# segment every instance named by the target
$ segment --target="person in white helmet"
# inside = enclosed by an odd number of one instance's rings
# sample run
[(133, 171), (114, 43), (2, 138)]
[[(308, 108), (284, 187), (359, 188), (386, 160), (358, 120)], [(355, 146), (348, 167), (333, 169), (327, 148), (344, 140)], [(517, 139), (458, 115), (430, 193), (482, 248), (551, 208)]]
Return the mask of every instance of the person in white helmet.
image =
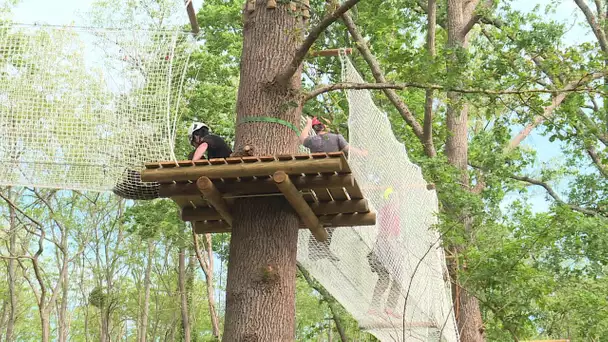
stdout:
[(189, 156), (189, 160), (199, 160), (203, 158), (206, 152), (207, 154), (207, 159), (222, 158), (228, 158), (232, 153), (231, 149), (222, 137), (210, 133), (209, 127), (204, 123), (198, 122), (194, 122), (190, 127), (188, 131), (188, 137), (191, 144), (195, 149)]

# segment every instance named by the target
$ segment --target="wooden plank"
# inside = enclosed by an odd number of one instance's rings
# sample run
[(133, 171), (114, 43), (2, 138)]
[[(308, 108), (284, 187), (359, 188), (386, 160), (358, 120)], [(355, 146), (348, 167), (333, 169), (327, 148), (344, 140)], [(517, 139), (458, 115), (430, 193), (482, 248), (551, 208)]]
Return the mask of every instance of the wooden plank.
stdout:
[(276, 158), (281, 161), (293, 160), (294, 159), (292, 155), (288, 154), (280, 154), (282, 155), (277, 155)]
[(202, 208), (183, 208), (181, 212), (181, 219), (184, 221), (207, 221), (221, 220), (222, 216), (213, 208), (209, 207)]
[(376, 213), (372, 212), (367, 213), (345, 214), (331, 215), (327, 215), (319, 217), (319, 221), (324, 225), (335, 227), (342, 226), (370, 226), (375, 225), (376, 221)]
[(176, 168), (163, 168), (159, 169), (143, 170), (141, 177), (144, 182), (159, 182), (163, 183), (184, 181), (197, 179), (204, 176), (211, 179), (262, 176), (272, 175), (277, 171), (281, 170), (290, 175), (299, 175), (306, 173), (341, 172), (344, 168), (343, 161), (337, 158), (329, 158), (320, 160), (304, 160), (278, 161), (259, 163), (253, 163), (249, 164), (245, 163), (235, 164), (213, 165), (198, 167)]
[(261, 156), (257, 158), (262, 162), (267, 162), (274, 161), (276, 160), (274, 156)]
[(225, 159), (226, 163), (231, 164), (237, 164), (242, 163), (242, 159), (239, 157), (230, 157)]
[(355, 179), (352, 186), (345, 186), (345, 190), (346, 190), (351, 200), (359, 199), (363, 199), (364, 197), (362, 192), (359, 186), (356, 181)]
[(174, 161), (164, 161), (159, 163), (159, 165), (163, 168), (174, 168), (180, 166)]
[(160, 168), (160, 167), (159, 163), (155, 162), (150, 162), (152, 163), (145, 163), (144, 165), (146, 169), (155, 169)]
[(210, 179), (206, 177), (200, 177), (197, 182), (197, 186), (206, 199), (215, 209), (221, 215), (223, 219), (228, 225), (232, 226), (232, 217), (230, 213), (229, 209), (221, 194)]
[(209, 161), (205, 159), (201, 159), (199, 160), (194, 161), (192, 162), (196, 165), (194, 166), (203, 166), (210, 165)]
[[(359, 213), (366, 213), (370, 211), (366, 200), (358, 200), (356, 201), (330, 202), (328, 203), (313, 203), (309, 206), (316, 216), (328, 215), (346, 214)], [(181, 217), (183, 221), (208, 221), (221, 220), (222, 216), (214, 209), (209, 207), (195, 208), (187, 207), (182, 210)]]
[(308, 154), (296, 154), (298, 155), (294, 155), (293, 157), (298, 160), (305, 160), (310, 159), (310, 155)]
[(329, 215), (343, 213), (365, 213), (369, 212), (369, 208), (367, 200), (363, 199), (359, 200), (350, 200), (338, 202), (337, 201), (331, 202), (320, 202), (311, 204), (310, 206), (313, 211), (317, 215)]
[(348, 197), (345, 192), (343, 188), (334, 188), (332, 189), (328, 189), (329, 192), (334, 201), (343, 201), (348, 200)]
[(279, 189), (305, 224), (311, 231), (314, 237), (319, 241), (326, 241), (328, 237), (327, 231), (323, 228), (318, 219), (304, 199), (290, 180), (289, 176), (284, 171), (278, 171), (273, 174), (273, 179)]
[(258, 157), (252, 156), (246, 156), (241, 158), (243, 162), (248, 163), (258, 162), (260, 161)]
[(187, 167), (192, 166), (195, 164), (190, 160), (186, 160), (182, 161), (178, 161), (178, 166), (181, 167)]
[(312, 190), (314, 191), (317, 198), (319, 202), (329, 202), (333, 200), (327, 188), (313, 188)]
[(227, 161), (223, 158), (213, 158), (209, 160), (209, 163), (212, 165), (222, 165), (227, 164)]
[[(228, 183), (215, 180), (214, 183), (220, 192), (232, 195), (243, 195), (262, 194), (266, 193), (271, 194), (280, 192), (270, 177), (260, 177), (258, 178), (241, 178), (241, 180), (233, 183)], [(333, 175), (295, 176), (290, 177), (293, 184), (300, 190), (308, 190), (312, 188), (339, 188), (352, 186), (354, 183), (354, 177), (350, 174), (339, 175), (338, 173)], [(163, 198), (175, 196), (192, 195), (199, 195), (200, 193), (195, 183), (162, 183), (159, 188), (159, 196)]]
[(194, 232), (198, 234), (213, 233), (222, 233), (231, 232), (230, 226), (228, 226), (225, 222), (221, 221), (209, 221), (205, 222), (194, 222), (193, 225)]

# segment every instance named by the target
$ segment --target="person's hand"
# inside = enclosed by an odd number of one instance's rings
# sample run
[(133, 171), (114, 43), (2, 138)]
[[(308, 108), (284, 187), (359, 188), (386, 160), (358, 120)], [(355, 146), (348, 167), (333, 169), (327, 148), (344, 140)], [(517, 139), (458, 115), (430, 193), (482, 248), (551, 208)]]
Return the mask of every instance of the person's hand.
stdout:
[(309, 126), (312, 126), (312, 118), (308, 117), (307, 118), (307, 123), (305, 123)]

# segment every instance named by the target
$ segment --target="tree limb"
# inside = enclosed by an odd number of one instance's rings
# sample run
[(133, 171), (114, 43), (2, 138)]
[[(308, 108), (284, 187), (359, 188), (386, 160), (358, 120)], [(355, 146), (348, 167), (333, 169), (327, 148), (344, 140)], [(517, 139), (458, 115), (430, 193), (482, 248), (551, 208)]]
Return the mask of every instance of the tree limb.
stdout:
[[(434, 98), (433, 93), (433, 89), (429, 89), (427, 88), (425, 92), (424, 120), (423, 123), (423, 146), (433, 146), (433, 102)], [(435, 49), (436, 31), (436, 0), (428, 0), (427, 30), (427, 48), (431, 61), (434, 61), (436, 53)]]
[[(567, 86), (563, 89), (532, 89), (506, 90), (470, 89), (445, 87), (437, 84), (427, 84), (415, 82), (397, 83), (354, 83), (346, 82), (320, 86), (303, 96), (302, 103), (311, 100), (324, 93), (336, 90), (353, 89), (366, 89), (389, 90), (395, 89), (402, 90), (409, 88), (415, 88), (419, 89), (447, 91), (466, 94), (482, 94), (495, 96), (500, 95), (544, 94), (564, 94), (568, 93), (596, 91), (595, 88), (584, 87), (584, 88), (579, 87), (583, 81), (572, 82), (572, 86)], [(592, 79), (603, 77), (605, 73), (597, 73), (598, 76)]]
[(337, 311), (336, 305), (337, 303), (333, 296), (322, 286), (315, 281), (310, 275), (300, 262), (297, 262), (298, 269), (304, 278), (311, 287), (321, 294), (325, 302), (327, 302), (331, 312), (342, 342), (347, 342), (349, 338), (347, 338), (342, 320)]
[(538, 115), (519, 133), (513, 138), (506, 149), (506, 152), (510, 152), (519, 146), (523, 140), (529, 136), (532, 130), (548, 118), (553, 115), (554, 111), (564, 100), (569, 90), (575, 89), (580, 85), (605, 76), (608, 74), (605, 70), (604, 72), (595, 73), (589, 74), (578, 80), (568, 83), (558, 95), (553, 97), (551, 105), (544, 108), (542, 115)]
[(603, 52), (606, 53), (608, 52), (608, 43), (605, 35), (591, 10), (586, 3), (585, 0), (574, 0), (577, 5), (581, 10), (584, 14), (586, 18), (588, 23), (591, 27), (593, 32), (598, 40), (598, 41)]
[[(355, 40), (356, 46), (369, 66), (377, 83), (387, 83), (383, 73), (377, 61), (369, 49), (364, 39), (358, 30), (354, 22), (348, 13), (346, 13), (341, 16), (352, 38)], [(383, 89), (385, 94), (411, 128), (418, 139), (423, 143), (424, 141), (424, 136), (423, 129), (407, 106), (394, 90), (390, 89)], [(431, 157), (435, 157), (437, 153), (433, 145), (423, 147), (427, 156)]]
[(550, 185), (542, 181), (538, 180), (525, 176), (511, 175), (507, 175), (507, 177), (513, 179), (535, 185), (543, 187), (552, 198), (558, 203), (566, 206), (575, 211), (591, 216), (599, 216), (597, 215), (605, 216), (605, 213), (598, 211), (582, 207), (565, 202), (553, 189)]
[(41, 223), (38, 221), (34, 219), (23, 211), (17, 206), (8, 198), (1, 193), (0, 194), (0, 198), (1, 198), (8, 204), (17, 211), (25, 217), (36, 225), (41, 228), (43, 227)]
[(586, 149), (588, 154), (589, 155), (600, 172), (605, 178), (608, 178), (608, 167), (607, 167), (602, 163), (600, 158), (595, 147), (591, 146)]
[(295, 73), (304, 59), (309, 50), (320, 35), (322, 33), (333, 23), (337, 20), (352, 7), (357, 4), (360, 0), (347, 0), (332, 13), (324, 18), (318, 25), (310, 30), (308, 35), (304, 40), (300, 47), (297, 50), (289, 66), (280, 74), (276, 78), (277, 82), (282, 85), (287, 85), (289, 81)]

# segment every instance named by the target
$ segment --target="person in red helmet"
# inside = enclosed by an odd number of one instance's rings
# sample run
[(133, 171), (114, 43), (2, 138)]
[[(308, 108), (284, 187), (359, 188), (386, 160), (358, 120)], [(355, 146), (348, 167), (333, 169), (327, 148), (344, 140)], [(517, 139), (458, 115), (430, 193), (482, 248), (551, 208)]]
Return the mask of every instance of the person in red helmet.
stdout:
[[(332, 133), (327, 130), (325, 125), (316, 117), (307, 119), (307, 124), (299, 136), (301, 144), (308, 148), (313, 153), (326, 153), (343, 151), (347, 153), (351, 151), (360, 155), (367, 155), (366, 151), (351, 148), (345, 138), (340, 134)], [(328, 239), (324, 242), (319, 242), (311, 236), (309, 240), (309, 258), (313, 261), (328, 258), (332, 261), (339, 261), (339, 258), (332, 253), (330, 249), (331, 240), (333, 233), (333, 229), (328, 229)], [(316, 135), (309, 136), (311, 128), (315, 131)]]
[[(345, 138), (340, 134), (330, 133), (322, 122), (315, 117), (313, 118), (308, 118), (307, 123), (300, 136), (300, 141), (305, 147), (309, 148), (311, 152), (315, 153), (322, 152), (328, 153), (341, 151), (348, 152), (349, 148), (349, 145)], [(310, 137), (309, 134), (311, 129), (315, 130), (316, 135)]]

